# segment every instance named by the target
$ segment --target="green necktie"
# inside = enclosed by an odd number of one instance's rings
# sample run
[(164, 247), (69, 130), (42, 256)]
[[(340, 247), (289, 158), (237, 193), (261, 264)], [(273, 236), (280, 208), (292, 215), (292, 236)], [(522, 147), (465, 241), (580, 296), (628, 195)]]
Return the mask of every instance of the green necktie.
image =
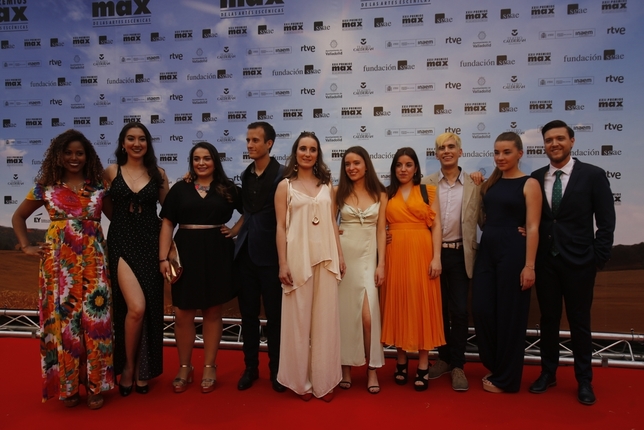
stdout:
[(562, 198), (562, 183), (560, 178), (563, 173), (562, 169), (555, 172), (556, 178), (553, 187), (552, 192), (551, 207), (554, 214), (556, 214), (559, 208)]

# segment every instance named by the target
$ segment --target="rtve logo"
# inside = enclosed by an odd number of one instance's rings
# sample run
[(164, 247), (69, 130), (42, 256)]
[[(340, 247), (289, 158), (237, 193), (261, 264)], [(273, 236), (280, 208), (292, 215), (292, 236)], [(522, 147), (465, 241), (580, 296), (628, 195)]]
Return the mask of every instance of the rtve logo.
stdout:
[[(102, 2), (92, 2), (92, 17), (95, 18), (112, 17), (117, 16), (121, 17), (125, 16), (142, 15), (150, 15), (151, 13), (148, 7), (149, 0), (123, 0), (116, 2), (112, 1)], [(133, 13), (132, 11), (132, 5), (137, 6)]]

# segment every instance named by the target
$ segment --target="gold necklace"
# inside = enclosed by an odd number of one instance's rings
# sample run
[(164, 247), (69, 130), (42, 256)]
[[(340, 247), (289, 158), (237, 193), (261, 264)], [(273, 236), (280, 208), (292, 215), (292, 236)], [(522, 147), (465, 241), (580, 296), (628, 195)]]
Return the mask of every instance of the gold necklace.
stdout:
[(133, 182), (133, 186), (146, 172), (146, 170), (143, 171), (137, 178), (133, 178), (133, 177), (129, 171), (129, 169), (126, 169), (124, 165), (123, 167), (123, 171), (124, 169)]
[[(311, 221), (314, 226), (318, 225), (320, 221), (319, 217), (317, 215), (317, 206), (318, 208), (317, 201), (314, 204), (314, 215)], [(310, 194), (310, 189), (305, 185), (304, 181), (301, 181), (302, 186), (304, 187), (307, 192), (307, 195), (312, 198), (315, 199), (317, 198), (317, 194), (312, 196)], [(317, 184), (316, 187), (317, 189)]]

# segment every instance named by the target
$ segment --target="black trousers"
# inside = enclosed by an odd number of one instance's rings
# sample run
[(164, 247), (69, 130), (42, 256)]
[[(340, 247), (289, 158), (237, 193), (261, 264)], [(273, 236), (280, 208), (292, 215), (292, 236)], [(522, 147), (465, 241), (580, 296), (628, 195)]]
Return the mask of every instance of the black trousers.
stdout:
[(259, 318), (262, 301), (264, 306), (267, 322), (265, 329), (268, 343), (269, 368), (272, 376), (276, 377), (279, 366), (282, 290), (279, 278), (279, 266), (259, 266), (253, 263), (248, 254), (247, 244), (244, 244), (237, 256), (235, 263), (236, 276), (239, 283), (238, 301), (242, 320), (242, 327), (244, 359), (246, 368), (255, 369), (259, 366), (260, 325)]
[(468, 332), (468, 316), (467, 305), (470, 280), (466, 272), (463, 248), (457, 249), (443, 248), (441, 254), (442, 272), (440, 278), (441, 286), (442, 308), (444, 333), (447, 344), (438, 348), (439, 358), (449, 364), (451, 368), (457, 367), (462, 369), (465, 363), (465, 354)]
[(541, 316), (540, 322), (541, 334), (541, 370), (555, 376), (559, 361), (559, 331), (562, 312), (562, 301), (564, 302), (571, 335), (571, 343), (573, 352), (575, 376), (579, 383), (592, 381), (592, 363), (591, 309), (596, 272), (596, 267), (593, 263), (582, 266), (576, 266), (566, 262), (559, 256), (553, 256), (549, 253), (543, 253), (537, 261), (536, 284), (536, 290)]

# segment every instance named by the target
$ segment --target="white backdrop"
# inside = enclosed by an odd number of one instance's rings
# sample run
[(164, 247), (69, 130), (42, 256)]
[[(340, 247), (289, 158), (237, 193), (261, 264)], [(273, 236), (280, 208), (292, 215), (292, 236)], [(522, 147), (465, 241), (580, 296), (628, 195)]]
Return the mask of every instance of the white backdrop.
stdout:
[[(246, 124), (267, 119), (279, 133), (273, 153), (283, 162), (298, 132), (313, 130), (322, 140), (325, 159), (337, 177), (343, 150), (355, 144), (364, 146), (372, 155), (383, 182), (387, 182), (391, 158), (398, 147), (412, 146), (424, 162), (423, 174), (438, 170), (432, 146), (437, 134), (451, 130), (463, 137), (464, 169), (491, 172), (493, 140), (499, 133), (510, 130), (522, 134), (526, 151), (521, 168), (527, 173), (547, 163), (538, 127), (553, 119), (563, 119), (576, 129), (575, 157), (606, 168), (615, 197), (618, 219), (615, 244), (632, 244), (644, 241), (642, 146), (638, 131), (642, 109), (642, 1), (629, 0), (529, 1), (401, 0), (242, 0), (194, 1), (128, 0), (103, 2), (34, 0), (0, 0), (1, 95), (0, 188), (5, 199), (0, 209), (0, 225), (9, 226), (12, 213), (31, 186), (49, 140), (67, 128), (78, 128), (94, 143), (105, 165), (114, 162), (113, 154), (120, 128), (132, 119), (149, 126), (160, 163), (173, 181), (186, 171), (188, 150), (196, 141), (209, 140), (222, 154), (227, 175), (236, 178), (249, 162), (245, 154)], [(29, 220), (29, 226), (43, 228), (48, 221), (44, 210)]]

